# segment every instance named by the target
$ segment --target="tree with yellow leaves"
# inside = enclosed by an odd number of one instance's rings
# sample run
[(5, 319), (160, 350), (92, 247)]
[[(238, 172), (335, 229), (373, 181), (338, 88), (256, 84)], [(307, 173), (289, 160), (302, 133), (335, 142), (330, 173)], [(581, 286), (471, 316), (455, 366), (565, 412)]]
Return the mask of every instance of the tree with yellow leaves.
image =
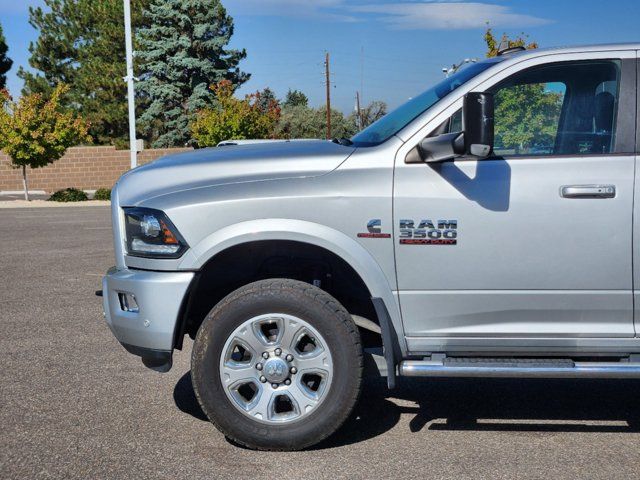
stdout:
[(54, 89), (50, 97), (46, 98), (39, 94), (24, 95), (17, 101), (13, 101), (6, 90), (0, 92), (0, 99), (3, 103), (3, 108), (0, 108), (0, 148), (11, 157), (13, 167), (22, 169), (25, 199), (29, 201), (27, 174), (26, 167), (39, 168), (52, 163), (62, 157), (68, 148), (81, 142), (89, 140), (87, 123), (72, 112), (63, 110), (60, 106), (60, 98), (69, 88), (61, 85)]
[(234, 85), (228, 80), (224, 80), (211, 87), (215, 95), (216, 103), (214, 107), (204, 109), (199, 112), (191, 126), (192, 133), (200, 147), (213, 146), (224, 140), (259, 139), (274, 138), (276, 125), (280, 117), (280, 107), (274, 99), (263, 103), (261, 92), (246, 96), (243, 100), (233, 97)]

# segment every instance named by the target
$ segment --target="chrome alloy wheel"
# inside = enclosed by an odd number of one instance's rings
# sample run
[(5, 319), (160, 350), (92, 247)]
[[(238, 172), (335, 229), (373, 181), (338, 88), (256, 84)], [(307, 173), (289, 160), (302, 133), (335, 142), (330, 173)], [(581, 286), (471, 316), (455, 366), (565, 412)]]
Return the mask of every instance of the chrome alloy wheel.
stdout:
[(237, 327), (224, 344), (220, 361), (220, 377), (226, 394), (236, 408), (253, 419), (267, 424), (280, 424), (297, 420), (312, 412), (328, 394), (333, 374), (333, 366), (331, 354), (322, 336), (307, 322), (297, 317), (285, 314), (273, 313), (253, 317)]

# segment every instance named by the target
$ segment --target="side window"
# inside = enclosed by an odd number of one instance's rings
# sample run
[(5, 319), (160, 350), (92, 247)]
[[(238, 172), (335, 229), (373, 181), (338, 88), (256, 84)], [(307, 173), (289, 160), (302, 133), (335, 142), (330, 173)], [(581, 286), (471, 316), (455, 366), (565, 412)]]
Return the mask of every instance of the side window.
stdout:
[(462, 113), (462, 109), (458, 109), (452, 116), (450, 120), (449, 128), (449, 132), (448, 133), (458, 132), (463, 130)]
[(559, 82), (547, 82), (514, 85), (500, 89), (495, 96), (495, 141), (494, 152), (501, 156), (524, 155), (549, 155), (554, 153), (562, 109), (566, 93), (566, 85)]
[(615, 122), (614, 114), (616, 109), (618, 94), (618, 86), (616, 81), (602, 81), (596, 88), (594, 93), (595, 97), (595, 106), (594, 123), (593, 127), (596, 134), (611, 136), (614, 130)]
[(499, 156), (529, 156), (602, 154), (612, 152), (615, 138), (615, 124), (620, 70), (618, 60), (565, 63), (529, 69), (508, 79), (494, 89), (495, 101), (495, 138), (494, 153)]
[(462, 109), (459, 109), (450, 117), (441, 124), (433, 131), (427, 137), (434, 137), (443, 134), (461, 132), (463, 128), (462, 115)]

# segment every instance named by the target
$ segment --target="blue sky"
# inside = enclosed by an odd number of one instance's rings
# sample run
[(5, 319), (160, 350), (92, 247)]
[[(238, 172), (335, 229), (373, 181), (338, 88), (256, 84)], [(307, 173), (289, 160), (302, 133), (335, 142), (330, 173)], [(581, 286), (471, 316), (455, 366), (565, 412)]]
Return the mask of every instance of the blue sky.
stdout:
[[(248, 57), (241, 66), (253, 76), (238, 93), (247, 93), (269, 86), (280, 96), (284, 96), (289, 88), (298, 88), (308, 95), (312, 105), (320, 105), (325, 99), (323, 64), (325, 51), (330, 52), (332, 59), (333, 105), (346, 113), (353, 109), (355, 91), (362, 89), (364, 102), (383, 99), (393, 108), (442, 78), (442, 68), (467, 57), (482, 57), (484, 50), (482, 38), (486, 22), (490, 23), (497, 34), (525, 32), (542, 46), (639, 41), (638, 24), (640, 5), (639, 0), (541, 0), (489, 1), (365, 0), (222, 0), (235, 21), (235, 34), (231, 46), (246, 48)], [(22, 84), (16, 75), (18, 65), (27, 66), (29, 42), (38, 36), (28, 23), (28, 6), (41, 4), (43, 0), (0, 0), (0, 20), (5, 32), (14, 66), (8, 76), (8, 87), (13, 94), (19, 93)]]

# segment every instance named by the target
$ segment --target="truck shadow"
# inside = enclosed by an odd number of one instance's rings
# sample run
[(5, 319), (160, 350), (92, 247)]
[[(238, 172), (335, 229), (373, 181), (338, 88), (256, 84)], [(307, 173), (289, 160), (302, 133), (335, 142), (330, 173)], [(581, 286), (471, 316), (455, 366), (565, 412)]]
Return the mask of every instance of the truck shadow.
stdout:
[[(336, 448), (364, 441), (381, 435), (395, 427), (404, 415), (409, 418), (408, 429), (413, 432), (452, 430), (510, 432), (588, 432), (629, 433), (640, 432), (640, 410), (637, 405), (640, 394), (640, 380), (562, 380), (534, 379), (435, 379), (401, 379), (399, 388), (388, 392), (384, 379), (369, 379), (365, 381), (361, 399), (352, 415), (338, 432), (312, 449)], [(189, 371), (177, 383), (174, 390), (174, 400), (180, 410), (200, 420), (208, 421), (195, 399)]]
[(475, 176), (469, 176), (467, 172), (460, 167), (467, 162), (445, 162), (428, 164), (432, 169), (469, 200), (473, 201), (485, 209), (497, 212), (509, 212), (511, 184), (511, 168), (508, 162), (499, 157), (491, 159), (469, 162), (465, 167), (475, 164)]

